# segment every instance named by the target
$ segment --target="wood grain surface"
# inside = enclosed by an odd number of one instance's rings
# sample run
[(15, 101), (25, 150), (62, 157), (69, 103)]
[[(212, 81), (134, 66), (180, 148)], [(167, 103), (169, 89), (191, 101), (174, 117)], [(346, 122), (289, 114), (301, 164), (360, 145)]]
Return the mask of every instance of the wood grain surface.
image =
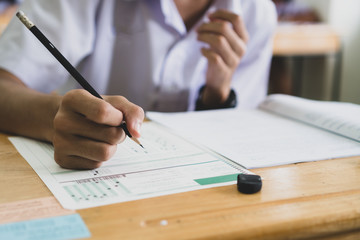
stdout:
[[(92, 208), (76, 211), (82, 216), (92, 235), (92, 239), (360, 239), (360, 156), (347, 158), (295, 164), (252, 170), (263, 177), (263, 188), (258, 194), (247, 195), (237, 192), (235, 185), (195, 191)], [(25, 160), (20, 155), (8, 140), (6, 134), (0, 134), (0, 203), (9, 202), (51, 196), (51, 193)]]

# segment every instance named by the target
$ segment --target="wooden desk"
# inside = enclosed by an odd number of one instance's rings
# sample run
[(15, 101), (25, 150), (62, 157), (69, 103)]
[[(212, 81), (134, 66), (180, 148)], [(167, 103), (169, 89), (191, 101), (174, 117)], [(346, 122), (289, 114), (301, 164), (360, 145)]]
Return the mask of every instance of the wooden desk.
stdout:
[[(263, 177), (263, 189), (259, 193), (252, 195), (246, 195), (238, 193), (234, 185), (189, 192), (154, 198), (91, 208), (77, 211), (82, 217), (88, 227), (93, 239), (309, 239), (360, 239), (360, 157), (348, 158), (296, 164), (252, 170)], [(6, 135), (0, 133), (0, 203), (7, 203), (22, 200), (51, 196), (50, 192), (34, 171), (19, 154), (8, 140)], [(168, 224), (162, 225), (161, 220), (166, 220)]]
[(337, 32), (329, 26), (324, 24), (293, 24), (285, 25), (280, 24), (276, 29), (276, 33), (274, 39), (273, 51), (273, 55), (278, 56), (312, 55), (327, 54), (338, 53), (336, 52), (340, 51), (341, 45), (339, 36)]
[[(302, 82), (303, 64), (306, 59), (316, 58), (333, 57), (334, 59), (331, 87), (331, 100), (339, 100), (340, 90), (340, 81), (341, 69), (342, 53), (341, 40), (339, 35), (331, 26), (324, 24), (280, 24), (277, 28), (274, 38), (273, 51), (273, 71), (275, 71), (271, 82), (275, 88), (283, 88), (278, 91), (298, 96), (302, 96), (301, 87), (302, 89)], [(279, 81), (289, 81), (284, 79), (280, 80), (282, 74), (278, 71), (284, 70), (283, 58), (291, 58), (293, 68), (290, 83), (276, 82)], [(276, 93), (278, 89), (274, 89)]]

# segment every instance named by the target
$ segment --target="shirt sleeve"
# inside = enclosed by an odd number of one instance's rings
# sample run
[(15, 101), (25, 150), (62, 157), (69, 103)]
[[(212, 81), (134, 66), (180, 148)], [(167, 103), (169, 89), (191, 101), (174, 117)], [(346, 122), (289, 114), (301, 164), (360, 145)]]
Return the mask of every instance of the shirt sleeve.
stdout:
[(243, 17), (249, 34), (249, 40), (247, 46), (247, 51), (233, 76), (232, 85), (237, 97), (237, 108), (256, 108), (260, 102), (263, 101), (267, 93), (268, 86), (269, 72), (272, 56), (273, 36), (277, 23), (276, 11), (272, 2), (268, 0), (253, 0), (242, 6)]
[[(76, 66), (92, 51), (96, 27), (96, 9), (99, 1), (76, 0), (78, 1), (64, 0), (25, 0), (19, 7), (29, 18), (68, 60), (72, 64)], [(26, 27), (15, 17), (14, 17), (0, 38), (0, 67), (12, 73), (22, 80), (27, 86), (42, 92), (49, 92), (54, 90), (63, 84), (68, 79), (69, 75), (63, 67)]]

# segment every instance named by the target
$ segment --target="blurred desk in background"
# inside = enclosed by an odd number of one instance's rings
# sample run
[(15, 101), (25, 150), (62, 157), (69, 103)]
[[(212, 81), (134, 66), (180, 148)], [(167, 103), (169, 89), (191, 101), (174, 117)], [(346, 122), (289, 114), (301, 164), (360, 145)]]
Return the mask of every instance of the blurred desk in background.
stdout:
[[(298, 96), (302, 95), (303, 66), (305, 59), (319, 57), (333, 57), (334, 59), (331, 87), (331, 100), (338, 100), (340, 91), (341, 57), (342, 51), (340, 38), (337, 32), (328, 25), (324, 24), (298, 24), (291, 23), (287, 24), (280, 24), (278, 25), (274, 39), (273, 52), (273, 61), (271, 77), (270, 90), (274, 92), (282, 92)], [(292, 62), (291, 78), (290, 83), (278, 82), (281, 81), (278, 71), (281, 71), (279, 64), (286, 57), (290, 58)]]
[(276, 34), (274, 39), (273, 56), (297, 56), (310, 55), (335, 54), (339, 52), (341, 48), (340, 39), (338, 35), (330, 26), (323, 24), (281, 24), (277, 27)]

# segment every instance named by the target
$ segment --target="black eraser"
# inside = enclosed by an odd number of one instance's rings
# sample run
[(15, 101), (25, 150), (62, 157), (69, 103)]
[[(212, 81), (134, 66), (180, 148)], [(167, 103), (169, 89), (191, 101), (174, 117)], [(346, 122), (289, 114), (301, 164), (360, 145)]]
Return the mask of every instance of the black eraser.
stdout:
[(237, 185), (238, 191), (242, 193), (249, 194), (255, 193), (260, 191), (262, 187), (262, 181), (260, 176), (258, 175), (243, 174), (239, 174), (237, 180)]

